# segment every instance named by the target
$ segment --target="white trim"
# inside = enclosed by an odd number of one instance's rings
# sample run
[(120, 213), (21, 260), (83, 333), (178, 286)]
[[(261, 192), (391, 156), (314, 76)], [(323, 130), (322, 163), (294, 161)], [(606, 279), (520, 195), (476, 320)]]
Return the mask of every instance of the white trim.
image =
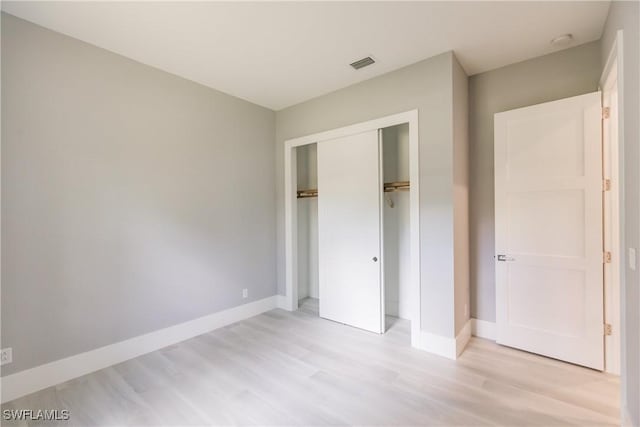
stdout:
[(409, 117), (409, 143), (410, 191), (410, 232), (410, 250), (411, 280), (413, 284), (413, 293), (414, 304), (411, 325), (411, 344), (415, 347), (419, 339), (419, 335), (421, 330), (421, 274), (420, 267), (421, 263), (420, 248), (420, 209), (419, 182), (420, 178), (419, 159), (419, 142), (418, 111), (414, 110), (405, 114)]
[(424, 331), (420, 331), (418, 345), (412, 345), (417, 348), (452, 360), (456, 360), (462, 352), (468, 343), (471, 337), (471, 324), (468, 320), (467, 322), (459, 333), (455, 338), (442, 336)]
[(616, 86), (617, 98), (616, 113), (617, 125), (617, 140), (610, 139), (611, 131), (603, 126), (603, 141), (607, 144), (604, 148), (605, 159), (610, 158), (608, 165), (611, 169), (609, 178), (612, 179), (612, 191), (616, 194), (605, 194), (605, 204), (604, 208), (605, 218), (612, 218), (610, 235), (605, 236), (605, 243), (612, 254), (612, 263), (605, 266), (605, 281), (604, 285), (605, 305), (605, 322), (611, 324), (614, 332), (612, 336), (605, 336), (605, 371), (614, 374), (620, 374), (624, 356), (623, 347), (624, 326), (621, 321), (624, 311), (625, 294), (624, 289), (624, 276), (625, 272), (623, 259), (626, 253), (624, 239), (625, 233), (624, 208), (624, 122), (623, 53), (623, 35), (622, 30), (618, 30), (610, 50), (599, 81), (599, 88), (603, 95), (603, 107), (609, 101), (611, 89)]
[(412, 298), (415, 302), (411, 322), (411, 338), (412, 346), (419, 347), (421, 318), (420, 299), (420, 248), (419, 209), (420, 205), (419, 196), (419, 155), (418, 110), (416, 109), (340, 128), (288, 140), (284, 144), (285, 224), (285, 279), (286, 299), (285, 310), (296, 310), (298, 306), (297, 295), (297, 222), (296, 195), (297, 181), (295, 147), (311, 144), (355, 134), (407, 123), (409, 124), (410, 168), (410, 235), (412, 282), (413, 293)]
[(419, 331), (419, 339), (417, 345), (414, 344), (412, 339), (412, 346), (425, 351), (450, 359), (455, 360), (456, 358), (457, 346), (456, 339), (451, 337), (446, 337), (424, 331)]
[(456, 358), (460, 356), (467, 345), (471, 338), (471, 322), (469, 318), (465, 324), (461, 331), (460, 331), (456, 337)]
[(264, 299), (252, 302), (139, 336), (42, 365), (3, 377), (0, 382), (1, 396), (0, 402), (4, 403), (20, 397), (64, 382), (162, 348), (257, 315), (276, 308), (278, 297), (273, 296)]
[(614, 65), (618, 65), (618, 58), (622, 58), (622, 38), (623, 30), (618, 30), (615, 38), (613, 42), (600, 78), (599, 83), (600, 88), (605, 87), (607, 79)]
[(420, 331), (417, 346), (413, 342), (410, 344), (417, 348), (455, 361), (462, 353), (471, 338), (471, 322), (467, 321), (455, 338), (445, 337), (425, 331)]
[[(615, 76), (608, 82), (612, 84), (602, 92), (602, 99), (603, 107), (610, 108), (610, 115), (608, 119), (603, 120), (603, 177), (611, 180), (611, 187), (609, 191), (603, 192), (603, 222), (604, 250), (611, 252), (611, 263), (604, 263), (604, 313), (605, 323), (612, 324), (612, 333), (605, 336), (605, 371), (616, 375), (620, 375), (620, 285), (621, 253), (619, 248), (620, 238), (620, 230), (619, 177), (618, 173), (619, 165), (617, 125), (618, 121), (617, 106), (617, 88)], [(615, 73), (616, 69), (614, 65), (611, 71)]]
[(297, 233), (297, 209), (294, 203), (297, 187), (297, 157), (294, 152), (294, 145), (289, 144), (285, 141), (284, 158), (285, 202), (285, 295), (287, 298), (285, 309), (291, 311), (297, 310), (298, 306), (298, 277), (297, 248), (298, 244)]
[(290, 311), (289, 304), (287, 297), (283, 295), (276, 295), (276, 304), (277, 308), (278, 308)]
[(417, 126), (418, 110), (414, 109), (409, 111), (400, 113), (346, 126), (326, 131), (291, 139), (285, 141), (285, 147), (290, 148), (343, 137), (356, 134), (406, 123), (410, 123), (415, 119)]
[(492, 322), (473, 318), (470, 319), (471, 327), (471, 331), (472, 335), (481, 338), (489, 339), (495, 341), (496, 339), (496, 326), (495, 322)]
[(384, 238), (384, 208), (385, 204), (383, 187), (384, 185), (383, 140), (382, 129), (378, 129), (377, 133), (378, 153), (378, 195), (379, 217), (379, 243), (378, 251), (381, 259), (379, 272), (380, 292), (379, 296), (380, 318), (380, 325), (379, 327), (380, 333), (385, 333), (386, 329), (386, 303), (385, 299), (386, 291), (385, 275)]

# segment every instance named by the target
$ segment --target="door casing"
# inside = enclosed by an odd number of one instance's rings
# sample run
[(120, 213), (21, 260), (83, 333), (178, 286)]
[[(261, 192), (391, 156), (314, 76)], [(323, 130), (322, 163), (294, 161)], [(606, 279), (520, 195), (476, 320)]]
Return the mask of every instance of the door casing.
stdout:
[(604, 217), (609, 220), (605, 225), (605, 248), (612, 253), (612, 263), (605, 267), (605, 322), (612, 326), (612, 335), (605, 336), (605, 370), (610, 373), (624, 376), (623, 362), (624, 332), (621, 320), (624, 310), (625, 291), (624, 268), (625, 245), (624, 240), (624, 220), (623, 197), (624, 193), (623, 130), (623, 69), (622, 65), (623, 49), (623, 32), (619, 30), (610, 51), (599, 82), (599, 89), (603, 95), (603, 107), (611, 107), (611, 113), (609, 119), (603, 119), (603, 149), (605, 177), (611, 180), (611, 191), (604, 197)]

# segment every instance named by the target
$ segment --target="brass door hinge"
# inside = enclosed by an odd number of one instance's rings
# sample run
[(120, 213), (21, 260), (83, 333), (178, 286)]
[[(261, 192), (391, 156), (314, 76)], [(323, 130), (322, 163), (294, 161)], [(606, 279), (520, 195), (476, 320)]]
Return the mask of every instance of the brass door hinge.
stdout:
[(602, 118), (604, 119), (608, 119), (610, 116), (610, 107), (603, 107), (602, 112)]
[(611, 180), (609, 179), (603, 179), (603, 191), (610, 191), (611, 189)]
[(605, 251), (603, 255), (603, 262), (606, 263), (611, 263), (612, 259), (612, 255), (610, 251)]
[(612, 325), (607, 323), (605, 323), (604, 326), (604, 335), (607, 336), (608, 336), (612, 335)]

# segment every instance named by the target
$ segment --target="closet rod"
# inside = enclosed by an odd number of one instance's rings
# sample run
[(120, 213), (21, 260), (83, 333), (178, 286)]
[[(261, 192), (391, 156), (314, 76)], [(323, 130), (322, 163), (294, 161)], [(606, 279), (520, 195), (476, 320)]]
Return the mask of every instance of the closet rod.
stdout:
[(317, 197), (318, 193), (317, 189), (309, 189), (305, 190), (298, 190), (297, 193), (297, 198), (308, 198)]
[(398, 182), (394, 182), (384, 183), (384, 192), (406, 191), (410, 190), (410, 181), (396, 181)]
[[(408, 191), (410, 188), (410, 181), (398, 181), (394, 182), (384, 183), (384, 192)], [(318, 197), (318, 189), (307, 189), (303, 190), (297, 190), (297, 199)]]

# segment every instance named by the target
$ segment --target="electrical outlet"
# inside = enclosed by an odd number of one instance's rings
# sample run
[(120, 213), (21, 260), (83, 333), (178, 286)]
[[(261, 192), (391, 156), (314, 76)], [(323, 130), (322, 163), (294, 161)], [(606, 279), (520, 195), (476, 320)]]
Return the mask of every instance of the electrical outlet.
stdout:
[(12, 348), (8, 348), (0, 350), (0, 366), (3, 365), (8, 364), (12, 362)]
[(635, 248), (628, 248), (628, 261), (629, 267), (630, 269), (635, 271), (636, 269), (636, 252)]
[(242, 298), (247, 298), (248, 296), (248, 288), (247, 290), (246, 288), (242, 290)]
[(464, 314), (467, 318), (469, 315), (469, 313), (468, 304), (465, 303), (464, 308)]

